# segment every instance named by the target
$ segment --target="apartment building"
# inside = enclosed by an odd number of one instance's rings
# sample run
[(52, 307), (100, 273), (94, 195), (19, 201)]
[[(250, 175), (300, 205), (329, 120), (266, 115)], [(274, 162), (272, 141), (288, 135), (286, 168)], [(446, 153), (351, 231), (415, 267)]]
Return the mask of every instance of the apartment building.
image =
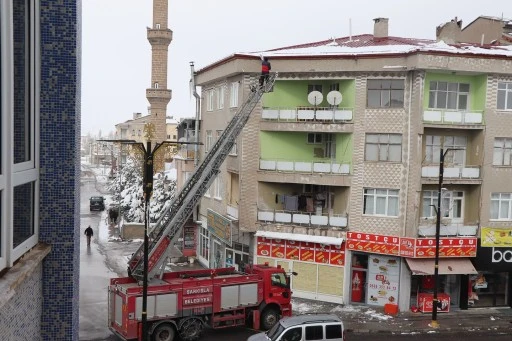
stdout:
[[(309, 43), (264, 51), (278, 75), (272, 92), (266, 93), (252, 115), (217, 178), (202, 200), (198, 211), (197, 256), (202, 265), (214, 267), (251, 262), (275, 264), (298, 273), (291, 283), (295, 296), (340, 303), (374, 305), (397, 304), (402, 312), (416, 306), (422, 311), (431, 310), (437, 214), (439, 208), (440, 233), (439, 260), (441, 311), (474, 307), (511, 306), (512, 256), (512, 207), (511, 159), (512, 135), (512, 48), (504, 46), (463, 44), (449, 45), (441, 41), (388, 36), (388, 18), (376, 18), (373, 33)], [(201, 156), (206, 153), (257, 82), (260, 68), (259, 53), (236, 53), (196, 71), (195, 82), (202, 87), (201, 128)], [(441, 158), (444, 166), (440, 206), (438, 202)]]
[(1, 90), (0, 143), (0, 332), (1, 340), (78, 340), (79, 310), (79, 265), (81, 228), (80, 223), (80, 102), (81, 8), (80, 1), (59, 2), (44, 0), (0, 0), (0, 84)]

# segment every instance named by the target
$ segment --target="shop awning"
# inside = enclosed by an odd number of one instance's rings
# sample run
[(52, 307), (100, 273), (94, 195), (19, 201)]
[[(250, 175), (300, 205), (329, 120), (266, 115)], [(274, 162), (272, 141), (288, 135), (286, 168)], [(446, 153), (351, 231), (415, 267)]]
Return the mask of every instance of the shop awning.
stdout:
[(343, 242), (343, 238), (332, 237), (301, 234), (285, 233), (281, 232), (265, 231), (257, 231), (254, 236), (258, 236), (273, 239), (277, 239), (299, 241), (310, 242), (328, 245), (335, 245), (340, 246)]
[[(469, 258), (453, 258), (449, 259), (445, 258), (441, 258), (438, 263), (439, 269), (438, 273), (442, 275), (455, 274), (477, 274), (477, 272)], [(435, 266), (435, 259), (424, 259), (406, 258), (406, 261), (413, 275), (433, 275)]]

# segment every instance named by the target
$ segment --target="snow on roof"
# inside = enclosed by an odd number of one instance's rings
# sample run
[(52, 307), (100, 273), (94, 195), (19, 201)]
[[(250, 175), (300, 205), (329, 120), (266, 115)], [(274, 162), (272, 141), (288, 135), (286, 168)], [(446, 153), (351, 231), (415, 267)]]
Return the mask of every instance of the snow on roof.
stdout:
[(272, 239), (278, 239), (299, 241), (312, 242), (321, 244), (336, 245), (341, 245), (344, 239), (340, 237), (340, 238), (324, 236), (309, 235), (278, 232), (266, 231), (257, 231), (255, 235)]

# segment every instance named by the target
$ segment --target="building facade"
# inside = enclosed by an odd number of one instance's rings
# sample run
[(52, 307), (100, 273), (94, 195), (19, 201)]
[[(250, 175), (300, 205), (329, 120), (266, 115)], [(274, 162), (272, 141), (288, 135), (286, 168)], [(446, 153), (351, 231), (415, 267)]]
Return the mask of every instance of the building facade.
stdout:
[[(199, 206), (198, 258), (204, 265), (215, 267), (244, 262), (269, 262), (299, 273), (291, 283), (296, 296), (340, 303), (374, 305), (397, 304), (402, 311), (418, 306), (423, 312), (432, 309), (432, 277), (434, 265), (437, 208), (440, 213), (440, 248), (441, 297), (444, 311), (475, 306), (511, 305), (512, 268), (497, 267), (492, 289), (493, 300), (475, 302), (475, 285), (483, 269), (477, 262), (482, 228), (489, 227), (507, 235), (512, 228), (512, 188), (509, 184), (512, 98), (512, 50), (506, 46), (448, 45), (442, 42), (388, 36), (388, 19), (377, 18), (374, 33), (291, 46), (262, 52), (272, 62), (272, 69), (279, 73), (272, 92), (265, 94), (253, 113), (219, 175)], [(246, 97), (259, 75), (259, 54), (239, 53), (202, 68), (196, 74), (196, 83), (202, 87), (201, 126), (202, 154), (206, 153)], [(444, 165), (440, 206), (438, 202), (440, 159)]]
[(43, 0), (0, 0), (0, 66), (1, 70), (0, 173), (0, 334), (4, 340), (78, 340), (79, 310), (79, 282), (80, 208), (79, 195), (80, 157), (81, 1), (58, 2)]

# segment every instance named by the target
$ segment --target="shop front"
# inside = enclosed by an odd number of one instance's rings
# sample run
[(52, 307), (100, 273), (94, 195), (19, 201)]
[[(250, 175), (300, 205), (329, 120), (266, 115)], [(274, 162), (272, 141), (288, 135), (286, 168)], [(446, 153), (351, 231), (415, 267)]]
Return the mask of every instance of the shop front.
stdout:
[(289, 271), (297, 272), (298, 276), (292, 276), (291, 287), (295, 297), (305, 298), (334, 303), (344, 303), (343, 293), (345, 262), (345, 246), (342, 238), (285, 233), (266, 231), (258, 231), (255, 235), (255, 263), (261, 264), (266, 263), (276, 266), (280, 266)]
[(473, 262), (478, 273), (469, 277), (468, 291), (470, 292), (468, 303), (470, 307), (497, 307), (512, 306), (512, 229), (494, 228), (489, 228), (483, 227), (481, 230), (481, 238), (478, 244), (478, 257)]

